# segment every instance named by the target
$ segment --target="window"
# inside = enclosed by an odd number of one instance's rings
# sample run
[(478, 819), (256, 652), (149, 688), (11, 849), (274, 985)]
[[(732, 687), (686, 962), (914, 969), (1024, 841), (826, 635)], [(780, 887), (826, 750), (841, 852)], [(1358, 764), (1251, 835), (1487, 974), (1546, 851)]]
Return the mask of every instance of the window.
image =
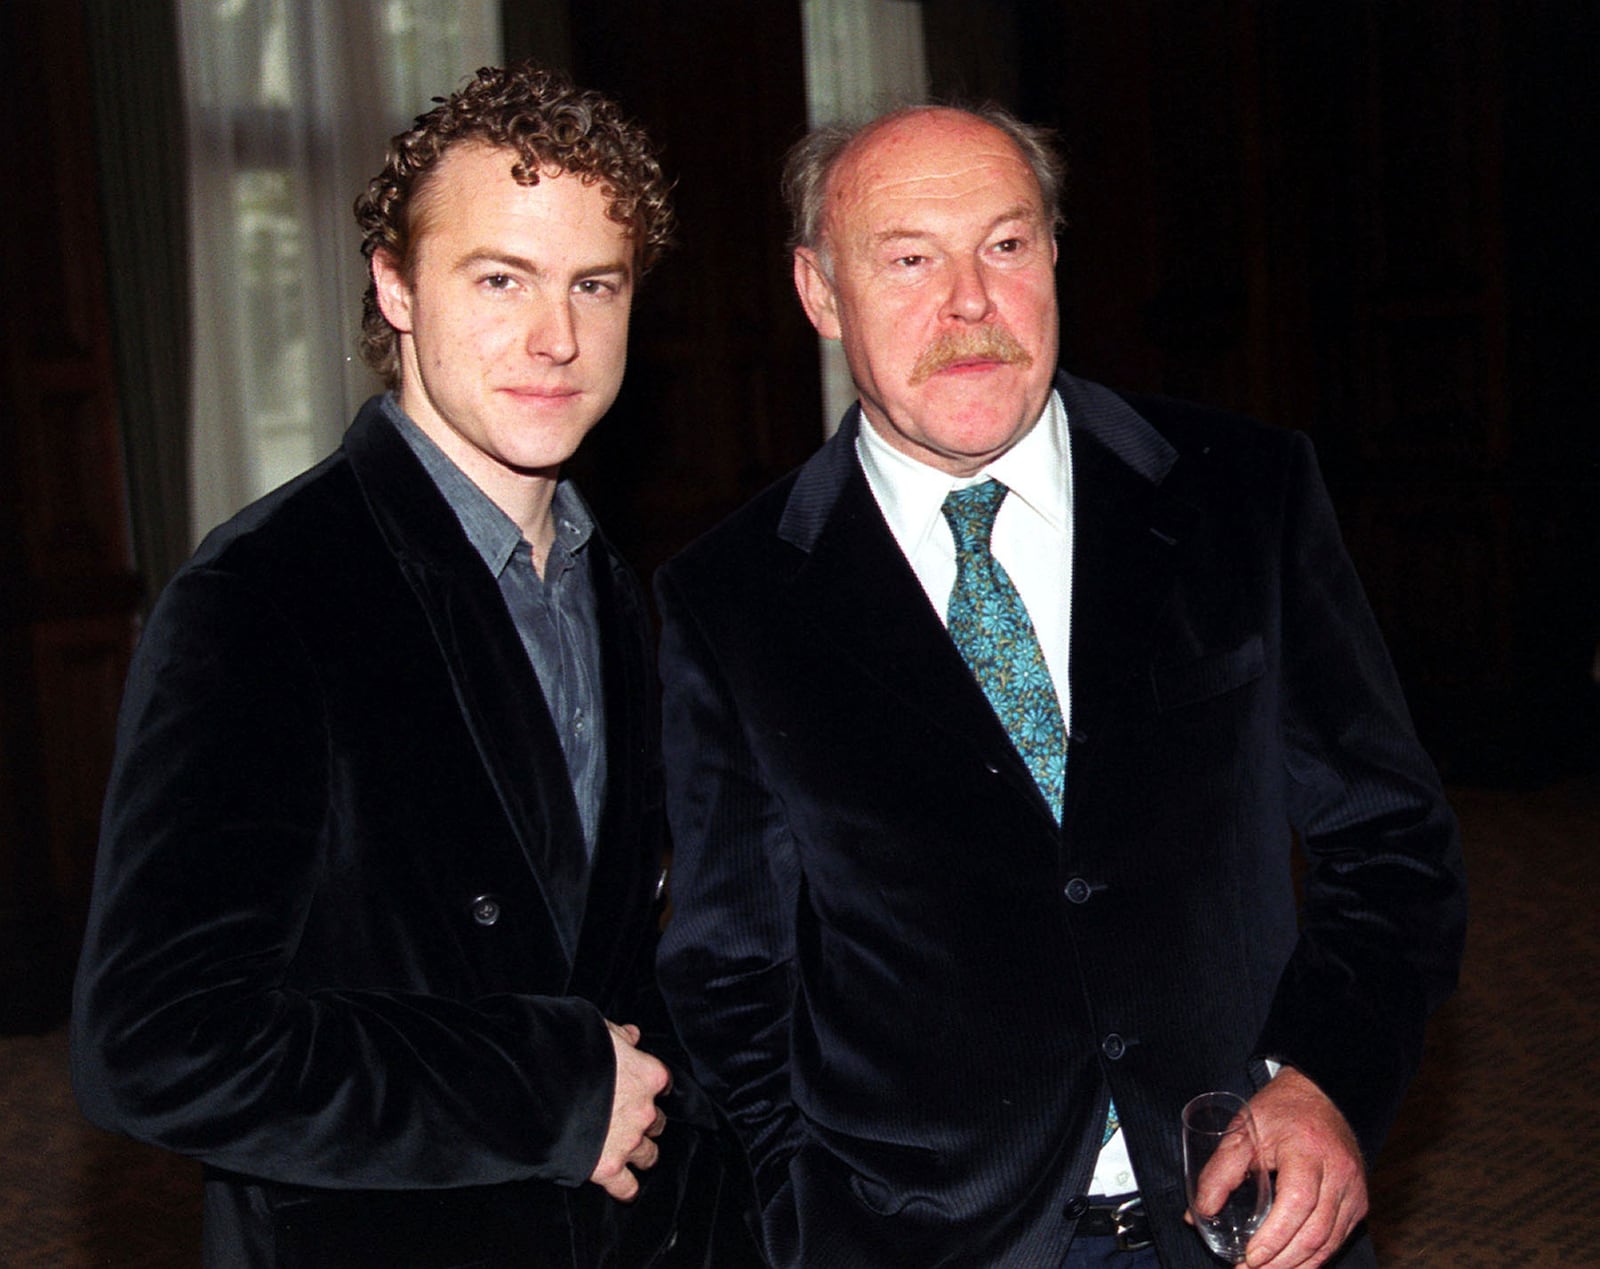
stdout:
[(195, 338), (191, 433), (191, 532), (196, 539), (240, 507), (331, 452), (360, 402), (381, 387), (355, 353), (366, 274), (351, 206), (368, 179), (380, 169), (388, 139), (479, 67), (501, 59), (497, 0), (180, 0), (179, 12), (189, 133), (191, 282)]

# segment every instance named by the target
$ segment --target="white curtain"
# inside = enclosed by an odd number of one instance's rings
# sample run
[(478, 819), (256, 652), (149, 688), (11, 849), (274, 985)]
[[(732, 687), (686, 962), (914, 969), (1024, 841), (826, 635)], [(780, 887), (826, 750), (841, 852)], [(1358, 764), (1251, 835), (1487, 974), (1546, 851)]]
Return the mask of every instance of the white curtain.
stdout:
[[(913, 0), (803, 0), (807, 104), (810, 125), (866, 119), (886, 110), (925, 100), (929, 86), (920, 4)], [(839, 342), (821, 339), (824, 405), (824, 435), (831, 435), (856, 394)]]
[(195, 540), (234, 511), (332, 451), (359, 402), (381, 387), (355, 352), (366, 273), (351, 207), (356, 196), (381, 167), (388, 139), (481, 66), (500, 61), (498, 0), (179, 0), (188, 127), (194, 344), (190, 461), (192, 534)]

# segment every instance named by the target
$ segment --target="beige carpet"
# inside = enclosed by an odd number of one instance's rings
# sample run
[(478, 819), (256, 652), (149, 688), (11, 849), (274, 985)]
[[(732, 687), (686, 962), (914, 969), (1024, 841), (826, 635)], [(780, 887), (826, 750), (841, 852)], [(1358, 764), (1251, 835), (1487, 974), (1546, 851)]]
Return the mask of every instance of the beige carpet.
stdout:
[[(1600, 889), (1600, 777), (1588, 777), (1530, 793), (1457, 790), (1473, 890), (1473, 916), (1462, 989), (1434, 1022), (1426, 1065), (1374, 1177), (1373, 1229), (1383, 1265), (1396, 1269), (1600, 1266)], [(0, 1266), (7, 1268), (109, 1266), (125, 1269), (177, 1269), (198, 1264), (198, 1167), (192, 1163), (94, 1131), (77, 1116), (66, 1084), (66, 1037), (61, 1033), (0, 1039)]]

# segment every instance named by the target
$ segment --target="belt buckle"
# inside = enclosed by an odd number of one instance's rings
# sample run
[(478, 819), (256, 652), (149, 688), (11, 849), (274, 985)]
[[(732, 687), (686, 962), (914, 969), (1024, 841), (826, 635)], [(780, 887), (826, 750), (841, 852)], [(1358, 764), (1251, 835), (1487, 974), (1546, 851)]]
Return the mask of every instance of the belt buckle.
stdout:
[(1151, 1246), (1153, 1241), (1150, 1237), (1148, 1223), (1141, 1196), (1136, 1196), (1118, 1205), (1112, 1214), (1116, 1244), (1119, 1251), (1126, 1252), (1138, 1250)]

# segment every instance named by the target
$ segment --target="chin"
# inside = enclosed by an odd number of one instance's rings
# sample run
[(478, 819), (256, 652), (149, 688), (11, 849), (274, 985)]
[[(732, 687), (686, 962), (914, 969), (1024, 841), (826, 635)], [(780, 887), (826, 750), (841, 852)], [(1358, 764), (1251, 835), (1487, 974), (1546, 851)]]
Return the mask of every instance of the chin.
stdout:
[(943, 438), (957, 451), (976, 455), (987, 454), (1007, 448), (1028, 431), (1028, 423), (1020, 421), (1017, 417), (995, 418), (960, 419), (943, 429)]

